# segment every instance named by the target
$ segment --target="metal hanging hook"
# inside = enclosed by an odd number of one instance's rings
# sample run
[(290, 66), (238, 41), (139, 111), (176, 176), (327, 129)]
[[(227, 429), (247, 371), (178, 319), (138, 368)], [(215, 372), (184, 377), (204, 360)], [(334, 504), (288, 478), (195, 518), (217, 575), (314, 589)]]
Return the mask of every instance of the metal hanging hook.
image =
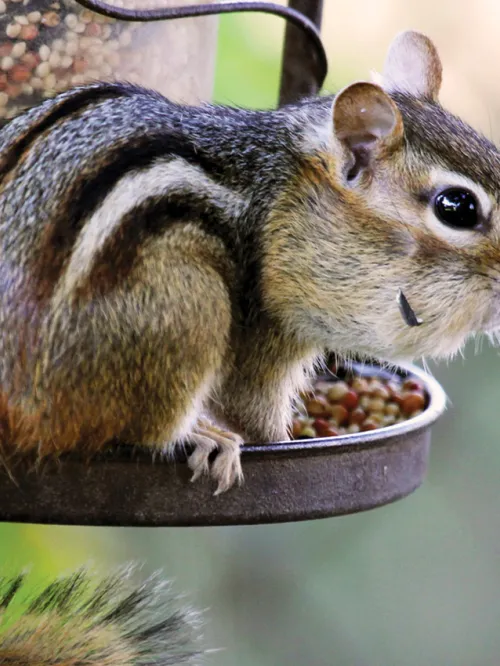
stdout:
[(317, 82), (318, 90), (322, 87), (328, 71), (327, 56), (322, 42), (320, 33), (315, 24), (299, 11), (273, 3), (252, 1), (243, 1), (212, 3), (141, 10), (120, 8), (114, 6), (101, 0), (75, 0), (82, 6), (94, 12), (113, 19), (136, 22), (147, 22), (206, 16), (229, 13), (254, 12), (266, 13), (279, 16), (290, 22), (306, 33), (310, 40), (316, 55), (316, 68), (315, 77)]

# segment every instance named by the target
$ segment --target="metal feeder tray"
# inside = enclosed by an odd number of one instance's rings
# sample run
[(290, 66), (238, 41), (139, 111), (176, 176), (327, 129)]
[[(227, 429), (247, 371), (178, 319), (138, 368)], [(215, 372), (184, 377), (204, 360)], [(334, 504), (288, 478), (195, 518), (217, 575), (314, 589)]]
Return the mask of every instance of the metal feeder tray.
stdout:
[[(121, 445), (87, 463), (72, 455), (65, 456), (59, 463), (46, 466), (41, 470), (16, 475), (16, 484), (5, 473), (0, 473), (0, 521), (59, 524), (134, 526), (203, 526), (285, 522), (321, 518), (358, 512), (386, 504), (408, 495), (422, 483), (427, 467), (432, 425), (445, 409), (446, 398), (443, 389), (434, 379), (417, 367), (411, 366), (399, 372), (401, 376), (415, 377), (423, 381), (428, 398), (428, 406), (420, 415), (405, 422), (376, 430), (341, 436), (244, 447), (242, 457), (245, 484), (214, 497), (214, 483), (207, 478), (190, 483), (190, 469), (180, 455), (174, 462), (154, 461), (151, 452)], [(356, 366), (356, 373), (386, 375), (385, 371), (373, 366)]]

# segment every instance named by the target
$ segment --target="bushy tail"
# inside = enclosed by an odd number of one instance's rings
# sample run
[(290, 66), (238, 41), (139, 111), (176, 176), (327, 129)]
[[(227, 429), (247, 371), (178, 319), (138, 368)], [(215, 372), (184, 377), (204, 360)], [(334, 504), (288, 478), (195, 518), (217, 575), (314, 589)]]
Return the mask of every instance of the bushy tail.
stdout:
[(140, 585), (133, 585), (131, 581), (132, 568), (118, 571), (107, 577), (96, 579), (85, 569), (53, 581), (34, 596), (25, 593), (25, 574), (10, 578), (0, 578), (0, 665), (10, 666), (194, 666), (202, 663), (202, 658), (199, 614), (178, 605), (179, 601), (172, 594), (169, 584), (156, 575)]

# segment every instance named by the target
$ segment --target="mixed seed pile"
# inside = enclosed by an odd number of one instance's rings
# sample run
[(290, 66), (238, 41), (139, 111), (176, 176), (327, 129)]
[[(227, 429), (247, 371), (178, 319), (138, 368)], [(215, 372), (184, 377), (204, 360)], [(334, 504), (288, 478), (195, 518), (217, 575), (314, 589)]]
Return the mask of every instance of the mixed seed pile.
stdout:
[[(116, 21), (89, 11), (73, 0), (0, 0), (0, 119), (10, 119), (23, 109), (70, 87), (96, 80), (106, 80), (122, 78), (132, 82), (139, 82), (143, 55), (140, 46), (147, 38), (149, 26)], [(118, 7), (137, 7), (137, 0), (111, 0)]]
[(405, 421), (418, 415), (424, 410), (427, 404), (427, 398), (423, 384), (416, 378), (403, 378), (398, 376), (368, 375), (359, 375), (351, 373), (345, 373), (344, 379), (317, 379), (312, 391), (301, 395), (302, 403), (293, 420), (293, 439), (301, 439), (327, 437), (373, 430)]

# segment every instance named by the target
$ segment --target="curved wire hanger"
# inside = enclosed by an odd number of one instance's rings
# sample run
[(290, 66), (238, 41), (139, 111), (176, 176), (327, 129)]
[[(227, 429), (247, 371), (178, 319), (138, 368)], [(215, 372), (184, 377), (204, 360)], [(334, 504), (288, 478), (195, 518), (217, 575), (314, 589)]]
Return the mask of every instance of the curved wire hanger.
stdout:
[(229, 13), (256, 12), (266, 13), (280, 16), (302, 30), (308, 37), (315, 52), (317, 65), (315, 75), (317, 81), (318, 91), (322, 86), (327, 75), (328, 67), (327, 58), (319, 30), (311, 20), (303, 14), (295, 9), (278, 5), (274, 3), (244, 0), (231, 2), (208, 3), (199, 5), (189, 5), (178, 7), (169, 7), (143, 10), (119, 8), (101, 0), (76, 0), (80, 5), (96, 13), (118, 20), (137, 22), (149, 22)]

